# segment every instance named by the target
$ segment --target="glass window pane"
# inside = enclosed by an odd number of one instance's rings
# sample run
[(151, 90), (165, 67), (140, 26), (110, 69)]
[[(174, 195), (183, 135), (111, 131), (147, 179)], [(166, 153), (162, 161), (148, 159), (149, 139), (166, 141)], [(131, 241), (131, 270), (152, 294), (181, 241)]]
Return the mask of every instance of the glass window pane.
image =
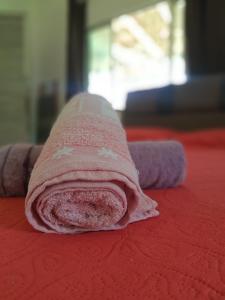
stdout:
[(100, 28), (94, 29), (89, 32), (88, 39), (88, 45), (89, 49), (88, 53), (88, 90), (93, 93), (99, 94), (109, 99), (111, 88), (111, 74), (110, 70), (111, 60), (110, 54), (111, 50), (111, 28), (109, 24)]
[(124, 109), (127, 93), (136, 90), (140, 90), (163, 86), (172, 83), (180, 83), (185, 81), (184, 38), (184, 27), (183, 23), (184, 7), (184, 1), (180, 0), (175, 2), (163, 1), (151, 6), (133, 13), (124, 15), (112, 20), (111, 24), (92, 31), (89, 36), (90, 58), (89, 64), (90, 68), (89, 73), (89, 91), (103, 95), (112, 102), (114, 109)]

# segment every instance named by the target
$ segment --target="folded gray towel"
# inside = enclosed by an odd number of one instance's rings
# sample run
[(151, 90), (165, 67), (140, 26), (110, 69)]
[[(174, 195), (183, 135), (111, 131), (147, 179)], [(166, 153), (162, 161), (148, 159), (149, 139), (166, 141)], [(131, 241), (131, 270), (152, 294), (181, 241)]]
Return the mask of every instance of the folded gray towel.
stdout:
[(139, 179), (140, 185), (143, 189), (148, 188), (165, 188), (178, 186), (180, 184), (184, 181), (186, 174), (186, 162), (184, 149), (182, 144), (178, 142), (174, 141), (161, 141), (157, 142), (147, 141), (141, 142), (135, 142), (129, 143), (129, 147), (130, 153), (132, 158), (135, 163), (136, 167), (139, 171)]

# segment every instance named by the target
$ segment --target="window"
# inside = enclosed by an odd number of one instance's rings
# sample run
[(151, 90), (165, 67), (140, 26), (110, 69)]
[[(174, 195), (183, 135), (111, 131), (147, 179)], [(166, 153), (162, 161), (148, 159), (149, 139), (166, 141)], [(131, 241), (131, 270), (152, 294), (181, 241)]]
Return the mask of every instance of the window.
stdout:
[(121, 110), (125, 108), (125, 104), (127, 93), (131, 91), (151, 88), (163, 86), (172, 83), (177, 84), (182, 83), (186, 80), (185, 71), (184, 46), (184, 1), (179, 0), (175, 1), (161, 1), (154, 5), (130, 14), (123, 15), (112, 20), (111, 23), (89, 31), (89, 53), (88, 76), (89, 83), (88, 88), (90, 92), (99, 94), (107, 98), (112, 104), (115, 109)]

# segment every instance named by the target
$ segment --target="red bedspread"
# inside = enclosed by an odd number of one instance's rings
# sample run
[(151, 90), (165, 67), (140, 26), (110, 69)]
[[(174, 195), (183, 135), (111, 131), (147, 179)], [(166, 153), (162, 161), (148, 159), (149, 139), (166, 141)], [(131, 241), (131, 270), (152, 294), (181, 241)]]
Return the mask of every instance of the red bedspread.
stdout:
[(145, 191), (159, 202), (160, 217), (129, 225), (125, 230), (113, 232), (103, 232), (91, 233), (75, 236), (52, 235), (35, 232), (24, 218), (24, 199), (0, 199), (0, 300), (17, 299), (52, 299), (56, 300), (83, 299), (119, 299), (127, 300), (138, 299), (142, 300), (157, 299), (163, 300), (172, 299), (182, 300), (189, 299), (225, 299), (225, 130), (216, 130), (194, 133), (176, 133), (171, 131), (156, 129), (152, 130), (147, 129), (128, 129), (128, 136), (130, 140), (141, 139), (148, 139), (177, 138), (185, 144), (188, 158), (188, 177), (184, 185), (175, 189)]

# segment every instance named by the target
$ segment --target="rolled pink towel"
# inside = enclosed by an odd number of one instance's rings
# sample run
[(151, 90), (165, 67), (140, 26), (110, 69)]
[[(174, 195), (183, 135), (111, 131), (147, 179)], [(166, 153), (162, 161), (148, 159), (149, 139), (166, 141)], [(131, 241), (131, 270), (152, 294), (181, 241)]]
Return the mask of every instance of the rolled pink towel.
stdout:
[[(141, 188), (167, 188), (179, 186), (184, 181), (186, 173), (186, 162), (184, 149), (181, 143), (174, 141), (163, 141), (159, 142), (146, 141), (142, 142), (129, 142), (128, 147), (131, 155), (139, 174), (139, 181)], [(38, 145), (24, 144), (17, 144), (0, 147), (0, 196), (25, 196), (27, 192), (27, 189), (31, 173), (35, 163), (41, 152), (42, 146)]]
[(149, 218), (158, 215), (156, 202), (145, 195), (139, 186), (137, 171), (129, 153), (124, 131), (116, 113), (105, 99), (99, 96), (87, 94), (80, 94), (73, 98), (65, 107), (55, 123), (31, 174), (27, 196), (25, 200), (25, 212), (28, 220), (33, 227), (40, 231), (52, 233), (80, 233), (90, 231), (123, 229), (129, 223)]

